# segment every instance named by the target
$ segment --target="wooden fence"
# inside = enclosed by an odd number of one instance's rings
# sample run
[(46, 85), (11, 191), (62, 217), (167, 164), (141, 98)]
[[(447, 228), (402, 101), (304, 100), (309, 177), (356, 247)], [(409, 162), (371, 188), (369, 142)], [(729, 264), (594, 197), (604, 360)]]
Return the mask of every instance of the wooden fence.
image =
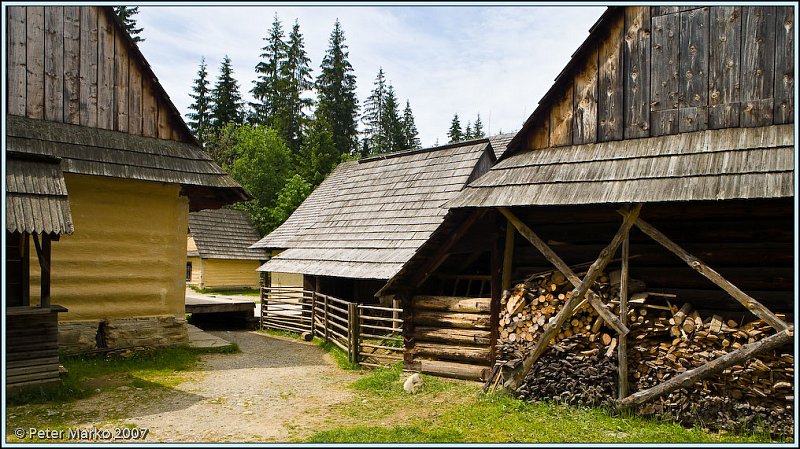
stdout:
[(307, 332), (337, 346), (347, 354), (351, 362), (370, 367), (377, 367), (393, 364), (403, 360), (402, 311), (397, 301), (390, 307), (371, 305), (361, 305), (312, 291), (291, 287), (277, 288), (263, 287), (261, 291), (261, 311), (260, 328), (302, 333)]

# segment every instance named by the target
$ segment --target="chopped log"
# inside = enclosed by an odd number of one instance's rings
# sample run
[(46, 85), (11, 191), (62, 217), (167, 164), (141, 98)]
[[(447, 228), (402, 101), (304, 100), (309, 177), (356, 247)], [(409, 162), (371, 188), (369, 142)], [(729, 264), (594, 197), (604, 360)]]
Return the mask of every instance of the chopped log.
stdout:
[(422, 373), (467, 380), (486, 381), (490, 372), (490, 368), (468, 364), (427, 360), (417, 360), (413, 365), (419, 369)]
[(617, 408), (623, 408), (644, 403), (662, 395), (666, 395), (677, 389), (691, 386), (697, 381), (718, 373), (741, 362), (761, 353), (778, 348), (792, 341), (795, 327), (791, 326), (775, 334), (757, 342), (744, 345), (739, 349), (712, 360), (697, 368), (686, 371), (652, 388), (632, 394), (621, 400), (617, 401)]
[[(625, 217), (621, 226), (609, 245), (603, 250), (596, 261), (590, 267), (586, 275), (562, 309), (558, 313), (552, 323), (548, 324), (533, 350), (526, 354), (518, 370), (504, 383), (504, 387), (513, 390), (518, 388), (536, 360), (541, 354), (567, 318), (573, 313), (575, 305), (583, 298), (590, 286), (601, 273), (608, 263), (638, 217), (642, 204), (637, 204), (634, 209), (623, 214)], [(508, 210), (500, 207), (501, 212), (514, 223), (520, 233), (535, 245), (551, 262), (558, 266), (563, 265), (560, 271), (569, 277), (570, 270), (546, 244)], [(627, 334), (627, 328), (622, 324), (623, 331), (621, 335)], [(574, 284), (573, 278), (569, 280)]]
[(690, 303), (684, 303), (677, 313), (675, 314), (671, 323), (677, 326), (680, 326), (688, 315), (692, 312), (692, 307)]
[(769, 324), (777, 330), (784, 330), (788, 328), (788, 324), (776, 316), (773, 312), (756, 300), (745, 293), (699, 259), (686, 251), (644, 220), (637, 218), (635, 223), (638, 228), (657, 242), (675, 254), (683, 260), (692, 268), (717, 285), (746, 307), (751, 312)]

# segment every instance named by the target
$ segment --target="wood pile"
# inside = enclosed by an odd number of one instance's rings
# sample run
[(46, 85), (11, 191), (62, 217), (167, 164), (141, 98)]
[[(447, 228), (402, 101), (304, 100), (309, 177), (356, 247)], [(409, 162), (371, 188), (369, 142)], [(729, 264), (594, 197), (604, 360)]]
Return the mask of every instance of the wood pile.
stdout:
[[(631, 330), (628, 336), (629, 391), (633, 392), (646, 390), (683, 372), (700, 366), (743, 345), (757, 341), (774, 334), (774, 330), (761, 320), (745, 322), (715, 315), (703, 316), (688, 303), (680, 304), (674, 295), (646, 292), (643, 284), (634, 282), (635, 290), (628, 302), (627, 324)], [(752, 429), (758, 423), (774, 434), (793, 434), (794, 352), (789, 348), (753, 358), (716, 376), (700, 381), (691, 388), (677, 390), (668, 396), (639, 407), (640, 414), (670, 417), (688, 425), (700, 423), (708, 428), (720, 430)], [(610, 405), (617, 396), (618, 387), (616, 335), (604, 325), (590, 305), (583, 303), (567, 321), (533, 368), (517, 392), (520, 397), (530, 400), (546, 400), (585, 405)], [(498, 357), (509, 368), (516, 366), (527, 351), (535, 345), (545, 323), (559, 311), (573, 288), (557, 271), (531, 279), (503, 295), (499, 320)], [(600, 277), (592, 288), (614, 312), (619, 303), (616, 275)]]

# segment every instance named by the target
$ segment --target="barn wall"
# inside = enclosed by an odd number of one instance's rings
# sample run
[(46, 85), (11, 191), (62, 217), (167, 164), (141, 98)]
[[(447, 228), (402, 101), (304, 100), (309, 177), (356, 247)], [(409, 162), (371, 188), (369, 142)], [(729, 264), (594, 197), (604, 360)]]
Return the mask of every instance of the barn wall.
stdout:
[(256, 270), (262, 264), (257, 260), (208, 259), (203, 259), (202, 270), (203, 270), (201, 287), (206, 288), (258, 288), (260, 285), (260, 275)]
[[(185, 270), (186, 254), (186, 230), (188, 226), (188, 198), (179, 195), (180, 186), (169, 184), (70, 174), (65, 174), (75, 231), (73, 235), (65, 236), (53, 246), (51, 285), (52, 302), (68, 308), (69, 312), (61, 314), (59, 321), (105, 319), (157, 315), (171, 315), (182, 318), (184, 311)], [(32, 261), (31, 286), (39, 284), (38, 262)], [(40, 302), (38, 287), (31, 290), (31, 304)], [(32, 257), (36, 257), (32, 247)]]
[(766, 126), (794, 122), (794, 19), (792, 6), (730, 6), (706, 7), (658, 7), (636, 6), (626, 7), (608, 17), (598, 30), (598, 37), (581, 48), (574, 57), (576, 62), (557, 82), (534, 114), (532, 125), (525, 131), (523, 143), (524, 148), (539, 148), (647, 137), (711, 129)]
[(170, 106), (165, 101), (154, 77), (148, 74), (126, 38), (103, 8), (71, 6), (12, 6), (7, 8), (7, 76), (8, 88), (7, 107), (10, 114), (33, 118), (125, 132), (136, 135), (183, 141), (191, 140)]

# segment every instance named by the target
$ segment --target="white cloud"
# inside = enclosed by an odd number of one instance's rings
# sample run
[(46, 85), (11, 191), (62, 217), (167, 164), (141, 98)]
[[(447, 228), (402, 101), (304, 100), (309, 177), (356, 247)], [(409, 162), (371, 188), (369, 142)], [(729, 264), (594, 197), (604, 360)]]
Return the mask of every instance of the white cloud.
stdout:
[(480, 114), (485, 126), (491, 125), (491, 132), (518, 130), (576, 49), (588, 34), (588, 30), (605, 8), (599, 7), (470, 6), (452, 7), (414, 7), (340, 6), (336, 7), (288, 6), (181, 7), (141, 6), (137, 23), (144, 28), (141, 50), (178, 109), (185, 114), (190, 103), (189, 93), (201, 56), (205, 56), (213, 84), (224, 54), (230, 56), (243, 94), (248, 97), (265, 37), (277, 12), (287, 34), (297, 18), (313, 70), (311, 75), (316, 77), (334, 22), (338, 18), (342, 24), (357, 80), (357, 92), (361, 103), (368, 96), (379, 67), (383, 68), (403, 105), (409, 98), (423, 145), (430, 146), (437, 140), (444, 144), (452, 115), (458, 113), (463, 125)]

